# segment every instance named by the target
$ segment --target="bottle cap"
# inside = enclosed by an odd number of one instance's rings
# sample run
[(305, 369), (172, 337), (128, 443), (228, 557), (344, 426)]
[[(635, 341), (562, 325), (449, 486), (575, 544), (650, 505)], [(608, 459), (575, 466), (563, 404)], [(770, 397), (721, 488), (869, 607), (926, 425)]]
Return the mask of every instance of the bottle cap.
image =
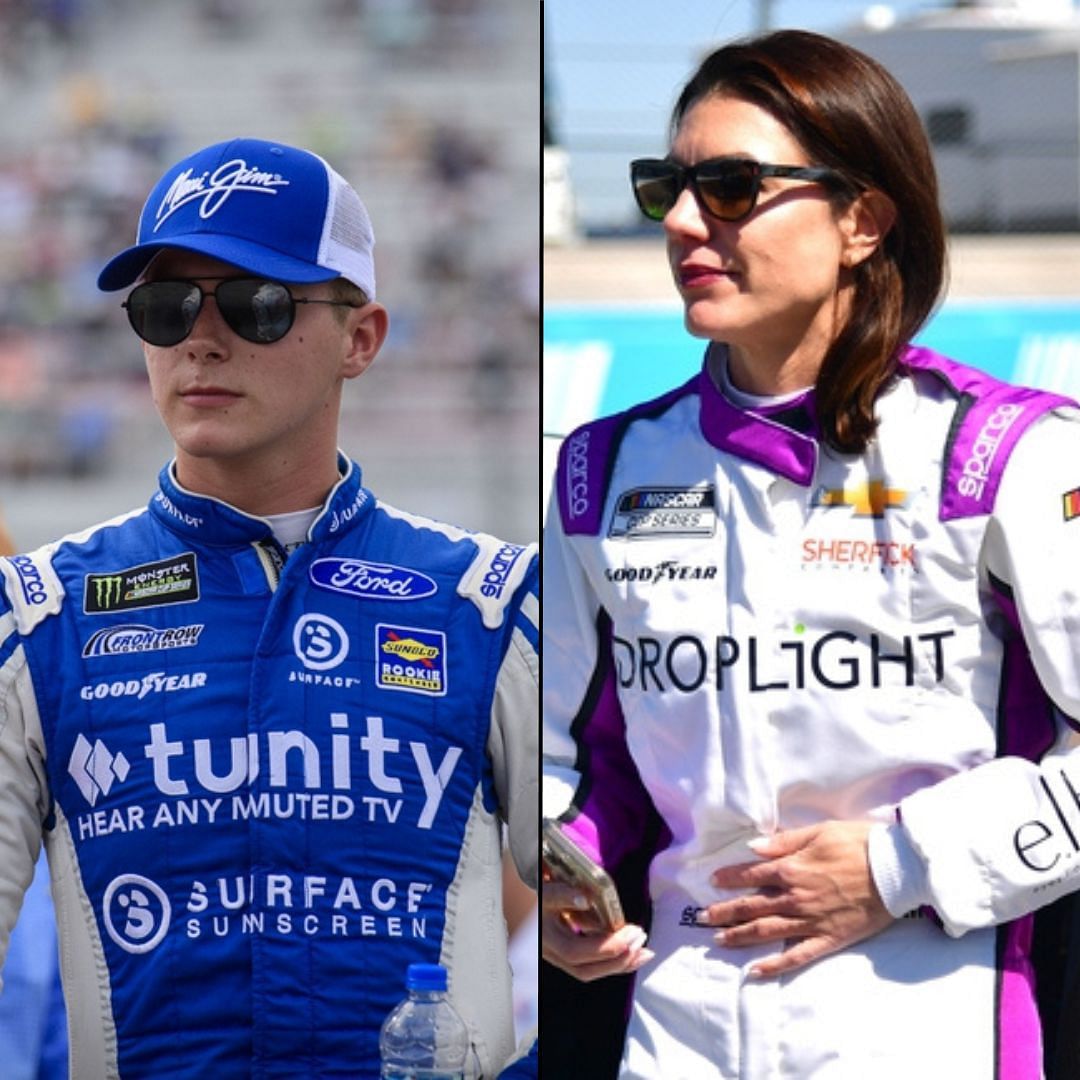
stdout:
[(406, 985), (407, 990), (430, 991), (446, 991), (448, 983), (446, 970), (442, 965), (425, 963), (414, 963), (407, 966)]

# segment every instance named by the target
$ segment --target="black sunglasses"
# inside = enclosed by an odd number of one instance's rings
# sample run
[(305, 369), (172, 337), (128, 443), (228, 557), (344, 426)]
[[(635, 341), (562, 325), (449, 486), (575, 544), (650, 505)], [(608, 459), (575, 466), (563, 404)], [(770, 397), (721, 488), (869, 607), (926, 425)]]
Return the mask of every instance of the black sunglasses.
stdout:
[(833, 169), (820, 166), (794, 166), (767, 164), (748, 159), (716, 158), (685, 167), (667, 159), (640, 159), (630, 162), (632, 191), (641, 211), (650, 220), (661, 221), (672, 209), (685, 187), (689, 185), (701, 206), (717, 219), (730, 222), (740, 221), (751, 214), (759, 196), (762, 178), (779, 177), (817, 181), (838, 188), (849, 186), (844, 177)]
[[(259, 278), (231, 277), (222, 279), (206, 278), (202, 280), (219, 280), (212, 294), (225, 323), (243, 339), (256, 344), (268, 344), (281, 340), (292, 328), (297, 304), (325, 304), (336, 306), (358, 307), (363, 306), (351, 301), (294, 297), (285, 283)], [(164, 347), (178, 344), (190, 335), (207, 294), (196, 282), (180, 280), (164, 280), (143, 283), (134, 288), (122, 306), (126, 309), (130, 324), (138, 336), (149, 344)]]

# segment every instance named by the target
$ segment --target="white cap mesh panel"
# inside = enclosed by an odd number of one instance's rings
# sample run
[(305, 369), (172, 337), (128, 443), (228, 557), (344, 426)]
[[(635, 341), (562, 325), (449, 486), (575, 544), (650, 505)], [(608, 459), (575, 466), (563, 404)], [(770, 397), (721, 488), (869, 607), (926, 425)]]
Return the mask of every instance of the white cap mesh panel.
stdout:
[(319, 249), (318, 261), (320, 265), (336, 271), (361, 289), (370, 300), (375, 299), (375, 274), (373, 258), (375, 239), (369, 215), (356, 192), (333, 168), (323, 161), (329, 181), (327, 214)]

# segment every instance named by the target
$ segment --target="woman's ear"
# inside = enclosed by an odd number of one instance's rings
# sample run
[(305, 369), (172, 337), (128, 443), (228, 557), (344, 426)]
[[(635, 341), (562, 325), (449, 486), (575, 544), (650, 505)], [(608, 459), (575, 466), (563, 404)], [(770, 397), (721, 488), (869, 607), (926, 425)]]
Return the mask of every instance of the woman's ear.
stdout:
[(848, 268), (853, 268), (870, 257), (883, 241), (896, 220), (896, 207), (892, 200), (882, 192), (872, 189), (860, 193), (842, 214), (839, 222), (843, 240), (841, 263)]

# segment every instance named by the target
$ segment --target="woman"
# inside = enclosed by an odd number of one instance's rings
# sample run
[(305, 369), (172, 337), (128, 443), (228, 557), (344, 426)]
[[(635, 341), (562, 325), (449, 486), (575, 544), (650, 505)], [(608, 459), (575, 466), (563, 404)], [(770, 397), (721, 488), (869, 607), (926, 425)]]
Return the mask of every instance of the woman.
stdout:
[(544, 886), (544, 958), (582, 980), (637, 971), (621, 1070), (624, 1077), (1032, 1078), (1041, 1075), (1041, 1041), (1029, 958), (1033, 912), (1080, 884), (1080, 739), (1080, 583), (1071, 584), (1080, 522), (1080, 413), (1065, 399), (1009, 386), (910, 344), (943, 288), (945, 237), (929, 148), (913, 106), (895, 80), (868, 56), (820, 35), (789, 30), (722, 48), (706, 59), (676, 102), (668, 157), (631, 166), (639, 207), (662, 225), (689, 332), (708, 341), (702, 373), (669, 395), (572, 433), (563, 449), (545, 550), (545, 813), (613, 872), (661, 825), (649, 871), (651, 926), (599, 933), (570, 887)]

